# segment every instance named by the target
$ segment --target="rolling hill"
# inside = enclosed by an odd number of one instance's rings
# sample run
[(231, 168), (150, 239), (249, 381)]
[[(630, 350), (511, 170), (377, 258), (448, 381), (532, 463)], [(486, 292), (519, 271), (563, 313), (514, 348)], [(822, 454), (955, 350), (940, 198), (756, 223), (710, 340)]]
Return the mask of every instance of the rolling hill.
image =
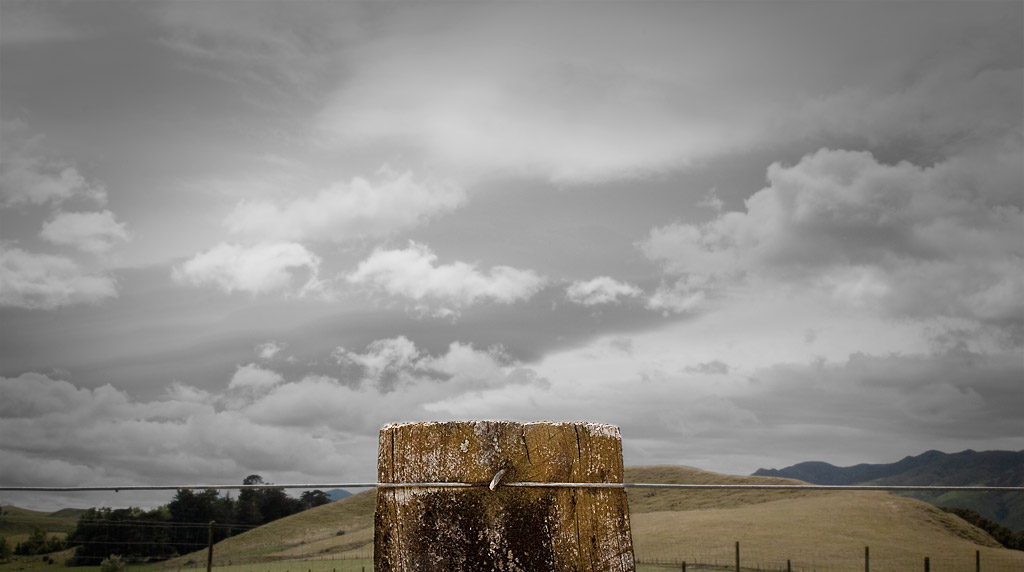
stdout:
[(37, 528), (51, 534), (65, 534), (71, 532), (75, 527), (79, 516), (84, 513), (85, 509), (64, 509), (50, 513), (30, 510), (8, 505), (2, 507), (2, 515), (0, 515), (0, 535), (14, 542), (23, 540)]
[[(754, 476), (792, 478), (816, 484), (833, 485), (864, 484), (889, 485), (952, 485), (989, 486), (1024, 486), (1024, 451), (990, 451), (978, 452), (971, 450), (950, 454), (932, 450), (917, 456), (909, 456), (895, 463), (883, 464), (860, 464), (848, 467), (839, 467), (823, 462), (805, 462), (781, 469), (759, 469)], [(946, 493), (914, 493), (910, 495), (935, 505), (970, 509), (1013, 530), (1024, 530), (1024, 493), (994, 493), (950, 492)]]
[[(744, 559), (765, 563), (780, 563), (783, 568), (786, 560), (839, 563), (833, 570), (863, 570), (863, 548), (870, 545), (873, 561), (890, 563), (877, 569), (917, 569), (924, 555), (938, 562), (972, 563), (977, 550), (988, 563), (1006, 562), (1007, 569), (1024, 569), (1024, 552), (1002, 549), (989, 535), (958, 518), (917, 500), (879, 492), (727, 490), (708, 491), (628, 489), (630, 514), (636, 557), (642, 561), (730, 562), (736, 540), (742, 543)], [(372, 553), (375, 491), (366, 491), (343, 500), (302, 512), (220, 542), (214, 549), (215, 564), (368, 555)], [(627, 482), (729, 483), (793, 483), (788, 478), (724, 476), (686, 467), (627, 467)], [(166, 562), (168, 569), (206, 560), (202, 552)]]

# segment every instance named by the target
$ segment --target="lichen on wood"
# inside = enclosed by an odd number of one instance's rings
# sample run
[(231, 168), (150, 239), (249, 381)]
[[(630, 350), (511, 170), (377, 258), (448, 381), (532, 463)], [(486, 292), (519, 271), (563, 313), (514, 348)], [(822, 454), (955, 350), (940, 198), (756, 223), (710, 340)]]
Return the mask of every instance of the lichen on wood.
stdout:
[[(476, 484), (470, 488), (433, 488), (403, 487), (379, 489), (375, 519), (375, 572), (633, 572), (635, 568), (625, 492), (622, 488), (550, 488), (501, 486), (509, 482), (622, 483), (623, 474), (621, 440), (617, 427), (592, 423), (480, 421), (409, 423), (384, 426), (381, 430), (377, 480), (383, 483), (446, 482)], [(493, 491), (488, 487), (497, 473), (505, 470)]]

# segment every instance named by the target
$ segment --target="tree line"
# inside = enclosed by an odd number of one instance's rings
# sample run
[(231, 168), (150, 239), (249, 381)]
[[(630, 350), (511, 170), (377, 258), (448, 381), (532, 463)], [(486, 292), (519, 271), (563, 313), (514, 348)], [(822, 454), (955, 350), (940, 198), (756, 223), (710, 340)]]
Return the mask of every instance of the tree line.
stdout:
[(945, 507), (939, 507), (944, 511), (955, 514), (971, 524), (983, 530), (989, 534), (1005, 548), (1024, 551), (1024, 530), (1019, 530), (1015, 532), (1008, 528), (998, 523), (983, 516), (975, 510), (963, 508)]
[[(299, 498), (289, 497), (282, 488), (240, 490), (236, 499), (212, 489), (198, 491), (179, 489), (169, 504), (148, 511), (133, 507), (124, 509), (92, 508), (81, 515), (74, 530), (67, 536), (67, 546), (77, 546), (74, 555), (69, 561), (70, 565), (97, 565), (113, 553), (134, 561), (160, 560), (195, 551), (207, 546), (209, 539), (208, 523), (215, 520), (214, 543), (263, 524), (330, 502), (328, 495), (320, 490), (305, 491)], [(258, 475), (249, 475), (242, 483), (248, 485), (268, 484)]]

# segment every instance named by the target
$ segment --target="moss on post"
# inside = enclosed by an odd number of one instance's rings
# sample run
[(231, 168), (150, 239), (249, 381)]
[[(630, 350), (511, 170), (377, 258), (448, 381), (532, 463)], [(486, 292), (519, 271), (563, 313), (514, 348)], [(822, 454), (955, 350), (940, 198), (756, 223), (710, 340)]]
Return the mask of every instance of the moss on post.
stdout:
[[(469, 488), (382, 488), (378, 490), (375, 529), (375, 572), (569, 572), (631, 572), (635, 570), (625, 491), (621, 488), (535, 487), (501, 486), (501, 482), (531, 482), (622, 483), (623, 474), (621, 440), (617, 427), (590, 423), (519, 423), (503, 421), (470, 421), (462, 422), (412, 423), (385, 426), (381, 431), (377, 479), (383, 483), (449, 482), (475, 484)], [(488, 487), (498, 472), (505, 469), (493, 491)]]

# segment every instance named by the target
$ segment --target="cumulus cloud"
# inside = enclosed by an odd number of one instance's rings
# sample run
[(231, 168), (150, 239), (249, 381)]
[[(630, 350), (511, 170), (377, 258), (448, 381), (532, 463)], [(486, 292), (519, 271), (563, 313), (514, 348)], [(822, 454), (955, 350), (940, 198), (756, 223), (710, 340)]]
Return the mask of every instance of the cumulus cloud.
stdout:
[[(90, 389), (34, 372), (0, 380), (0, 453), (17, 462), (0, 464), (0, 481), (13, 485), (66, 485), (204, 482), (236, 482), (247, 474), (259, 473), (281, 482), (373, 478), (378, 428), (391, 421), (451, 418), (430, 409), (431, 404), (460, 395), (484, 395), (511, 387), (543, 389), (545, 380), (515, 364), (507, 363), (501, 353), (456, 342), (436, 356), (421, 350), (402, 337), (375, 341), (360, 351), (337, 350), (359, 364), (352, 380), (312, 374), (288, 381), (276, 372), (251, 364), (240, 366), (222, 391), (211, 391), (176, 382), (155, 399), (138, 399), (109, 385)], [(377, 383), (391, 372), (399, 382), (391, 392)], [(240, 391), (250, 391), (244, 400), (235, 398)]]
[(336, 184), (309, 197), (302, 196), (278, 203), (264, 200), (241, 202), (226, 219), (226, 225), (232, 233), (246, 237), (257, 237), (263, 240), (342, 242), (355, 239), (386, 236), (398, 231), (414, 227), (436, 216), (453, 210), (465, 202), (465, 194), (458, 186), (445, 182), (416, 180), (411, 173), (400, 174), (383, 168), (379, 180), (374, 182), (361, 178), (355, 178), (348, 182)]
[(354, 430), (375, 432), (382, 424), (396, 420), (424, 420), (453, 417), (447, 413), (439, 413), (439, 403), (465, 396), (502, 396), (509, 386), (544, 391), (549, 383), (530, 369), (511, 362), (498, 350), (479, 350), (468, 344), (453, 342), (445, 352), (438, 355), (427, 354), (404, 336), (373, 341), (362, 352), (339, 347), (332, 354), (343, 370), (339, 378), (314, 375), (278, 386), (265, 396), (246, 406), (242, 411), (253, 418), (269, 424), (310, 426), (320, 424)]
[(733, 397), (736, 403), (752, 411), (769, 427), (795, 423), (845, 426), (854, 432), (888, 432), (896, 439), (942, 438), (951, 440), (996, 439), (1021, 430), (1022, 421), (1013, 413), (1024, 406), (1024, 401), (1016, 387), (1022, 371), (1019, 357), (1011, 353), (979, 354), (959, 349), (933, 355), (878, 355), (853, 354), (844, 362), (777, 365), (754, 373), (755, 384), (749, 394)]
[(317, 274), (322, 260), (299, 243), (282, 242), (278, 243), (263, 243), (252, 246), (224, 243), (200, 253), (173, 270), (173, 278), (180, 283), (196, 286), (215, 286), (228, 293), (238, 291), (255, 295), (282, 291), (287, 292), (296, 291), (301, 294), (311, 291), (319, 286)]
[[(935, 354), (851, 355), (839, 361), (812, 360), (745, 370), (716, 359), (695, 361), (675, 343), (654, 354), (647, 335), (629, 353), (603, 352), (600, 359), (580, 360), (568, 354), (592, 351), (580, 347), (535, 368), (509, 362), (501, 352), (456, 342), (440, 353), (430, 354), (402, 336), (378, 340), (357, 351), (338, 347), (334, 353), (342, 367), (339, 376), (311, 375), (291, 379), (251, 364), (239, 367), (222, 394), (177, 383), (156, 400), (140, 400), (110, 386), (89, 389), (36, 373), (0, 379), (0, 452), (26, 462), (0, 465), (0, 477), (10, 484), (74, 484), (224, 480), (232, 483), (248, 473), (270, 474), (278, 478), (364, 479), (372, 475), (379, 427), (388, 422), (490, 417), (512, 419), (593, 419), (622, 426), (628, 463), (688, 463), (716, 470), (752, 471), (756, 460), (769, 465), (807, 460), (808, 450), (833, 463), (878, 458), (879, 449), (858, 443), (886, 441), (893, 456), (922, 447), (952, 450), (982, 446), (1010, 448), (1021, 432), (1020, 357), (1012, 353), (980, 354), (958, 347)], [(229, 399), (232, 392), (251, 386), (261, 389), (246, 399)], [(68, 473), (50, 473), (46, 468), (66, 468)], [(730, 454), (721, 454), (723, 443), (730, 443)], [(841, 452), (834, 450), (837, 440), (846, 444)]]
[(506, 266), (495, 266), (485, 273), (477, 269), (475, 265), (459, 261), (449, 264), (437, 264), (438, 257), (425, 245), (410, 241), (408, 248), (391, 250), (377, 249), (352, 272), (347, 277), (348, 282), (381, 290), (390, 295), (406, 298), (419, 302), (457, 308), (489, 300), (506, 304), (529, 298), (539, 291), (545, 282), (544, 278), (531, 270), (521, 270)]
[(113, 213), (107, 209), (99, 212), (59, 212), (44, 224), (40, 236), (44, 239), (55, 244), (74, 247), (80, 250), (94, 254), (102, 254), (108, 252), (118, 243), (129, 241), (129, 236), (124, 223), (117, 222)]
[(255, 364), (248, 364), (237, 368), (228, 385), (228, 389), (237, 389), (255, 391), (265, 391), (283, 382), (283, 378), (278, 372), (263, 368)]
[(641, 247), (648, 257), (661, 263), (665, 269), (710, 284), (755, 275), (818, 287), (847, 302), (897, 315), (965, 317), (989, 323), (1008, 321), (1019, 329), (1024, 322), (1024, 242), (1020, 241), (1024, 218), (1018, 189), (1024, 187), (1024, 174), (1006, 148), (997, 153), (958, 156), (929, 167), (920, 167), (905, 161), (892, 165), (879, 162), (870, 153), (822, 149), (789, 166), (775, 163), (768, 170), (769, 185), (746, 200), (746, 211), (724, 213), (703, 225), (679, 223), (653, 229)]
[(46, 149), (41, 136), (29, 134), (27, 125), (20, 121), (1, 121), (0, 127), (0, 206), (11, 206), (29, 204), (40, 205), (60, 202), (73, 198), (82, 198), (100, 204), (106, 203), (106, 189), (101, 185), (88, 181), (73, 164), (52, 156)]
[(673, 285), (662, 284), (648, 297), (645, 304), (648, 309), (660, 312), (665, 315), (674, 314), (682, 314), (696, 310), (705, 302), (706, 297), (705, 290), (698, 287), (693, 287), (686, 279), (680, 279)]
[(354, 365), (361, 369), (361, 380), (365, 380), (385, 390), (391, 390), (401, 383), (410, 381), (413, 371), (421, 368), (417, 365), (422, 357), (420, 352), (412, 341), (403, 336), (395, 338), (378, 340), (371, 343), (364, 353), (351, 352), (341, 347), (335, 349), (333, 354), (338, 363), (344, 365)]
[[(320, 436), (259, 424), (232, 410), (219, 410), (194, 398), (204, 393), (179, 383), (161, 399), (148, 401), (132, 399), (127, 393), (107, 385), (95, 389), (79, 388), (65, 381), (38, 374), (26, 374), (13, 378), (0, 378), (0, 451), (12, 458), (28, 458), (28, 464), (4, 463), (0, 468), (2, 482), (27, 485), (58, 484), (155, 483), (222, 480), (233, 483), (248, 473), (272, 471), (285, 476), (294, 471), (312, 475), (343, 474), (350, 469), (351, 459), (343, 447), (352, 441), (343, 435)], [(41, 470), (47, 468), (68, 467), (69, 473)], [(35, 467), (34, 471), (22, 471), (23, 466)]]
[(422, 381), (435, 382), (444, 381), (446, 390), (462, 391), (471, 388), (475, 390), (492, 389), (510, 382), (537, 382), (535, 376), (524, 375), (521, 370), (500, 347), (479, 350), (468, 344), (453, 342), (446, 353), (435, 356), (425, 353), (405, 336), (374, 341), (362, 352), (354, 352), (342, 347), (336, 348), (332, 354), (335, 360), (361, 384), (368, 384), (383, 391), (391, 391), (400, 387), (408, 387)]
[(274, 341), (269, 341), (256, 346), (255, 351), (258, 357), (262, 360), (269, 360), (273, 358), (284, 349), (285, 344)]
[[(784, 320), (759, 325), (759, 315), (733, 317), (760, 330), (756, 337), (736, 336), (732, 325), (724, 336), (714, 331), (721, 321), (717, 315), (708, 315), (672, 324), (670, 331), (637, 333), (630, 355), (606, 350), (612, 338), (599, 339), (586, 346), (553, 353), (530, 367), (551, 383), (543, 392), (528, 387), (504, 392), (505, 403), (492, 396), (461, 395), (446, 399), (444, 412), (538, 418), (592, 418), (620, 425), (623, 432), (627, 464), (681, 463), (739, 474), (750, 473), (759, 466), (776, 466), (814, 459), (851, 464), (869, 459), (896, 460), (909, 453), (933, 448), (951, 451), (980, 447), (1016, 449), (1023, 421), (1011, 412), (1022, 406), (1018, 388), (1024, 365), (1014, 350), (927, 349), (908, 350), (907, 332), (875, 344), (869, 352), (858, 353), (863, 331), (826, 358), (806, 354), (795, 347), (803, 344), (799, 330), (787, 331)], [(881, 337), (889, 336), (890, 325), (877, 320), (872, 328)], [(790, 351), (771, 340), (791, 336)], [(750, 352), (767, 352), (764, 360), (750, 360)]]
[(189, 402), (194, 403), (211, 403), (213, 400), (213, 395), (208, 391), (175, 380), (167, 389), (165, 393), (168, 398), (173, 401)]
[(0, 306), (7, 306), (47, 310), (80, 303), (96, 303), (119, 296), (116, 281), (111, 276), (90, 273), (70, 259), (64, 257), (34, 253), (0, 243)]
[(634, 298), (642, 295), (642, 290), (633, 285), (615, 280), (607, 276), (600, 276), (587, 281), (575, 281), (566, 288), (566, 294), (569, 300), (575, 303), (589, 306), (613, 303), (619, 303), (621, 298)]

